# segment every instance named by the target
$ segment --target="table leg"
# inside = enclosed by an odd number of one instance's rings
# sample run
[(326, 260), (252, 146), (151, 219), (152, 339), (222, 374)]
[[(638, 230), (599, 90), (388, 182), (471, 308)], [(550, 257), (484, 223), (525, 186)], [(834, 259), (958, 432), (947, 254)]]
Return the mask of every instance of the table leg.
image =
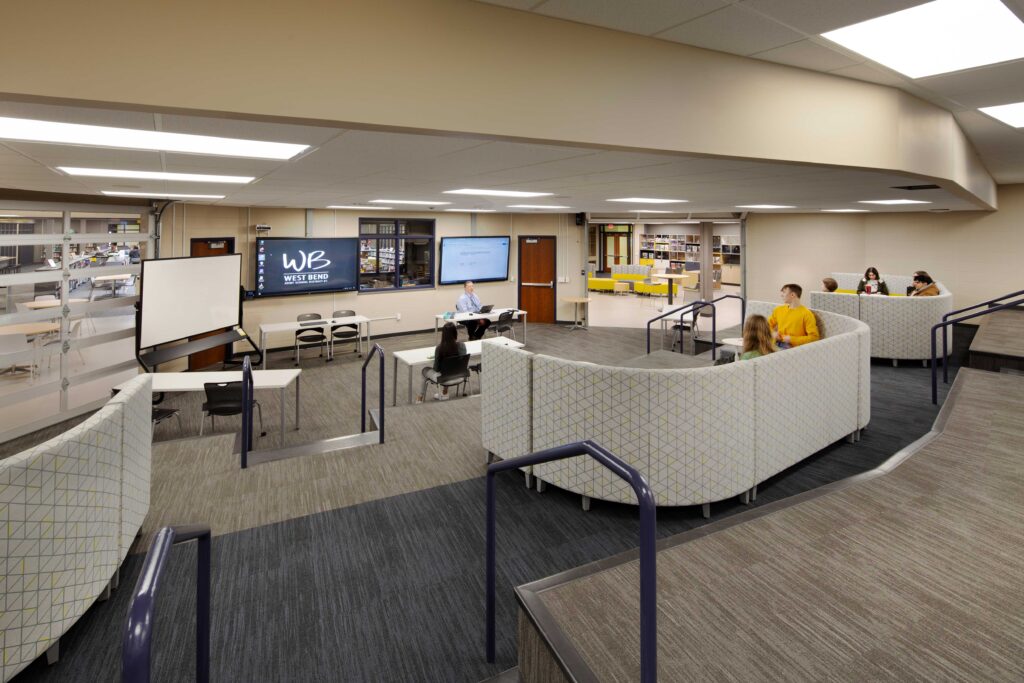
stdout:
[(523, 339), (524, 346), (527, 342), (527, 313), (522, 313), (523, 329), (523, 334), (524, 340)]
[(436, 346), (438, 342), (439, 324), (439, 320), (435, 315), (435, 321), (434, 340), (435, 346)]
[(413, 392), (413, 364), (409, 364), (408, 369), (408, 400), (409, 404), (413, 404), (412, 390)]
[(670, 308), (673, 304), (673, 282), (670, 278), (668, 281), (668, 304)]
[(280, 432), (279, 447), (284, 448), (285, 418), (286, 410), (285, 412), (286, 390), (284, 386), (279, 390), (280, 408)]
[(393, 359), (393, 387), (392, 391), (393, 397), (393, 406), (397, 406), (397, 371), (398, 359), (396, 355)]
[(299, 431), (300, 425), (300, 377), (296, 375), (295, 384), (295, 429)]
[(260, 339), (260, 346), (263, 356), (262, 370), (267, 370), (267, 360), (268, 352), (266, 344), (267, 342), (267, 334), (261, 330)]

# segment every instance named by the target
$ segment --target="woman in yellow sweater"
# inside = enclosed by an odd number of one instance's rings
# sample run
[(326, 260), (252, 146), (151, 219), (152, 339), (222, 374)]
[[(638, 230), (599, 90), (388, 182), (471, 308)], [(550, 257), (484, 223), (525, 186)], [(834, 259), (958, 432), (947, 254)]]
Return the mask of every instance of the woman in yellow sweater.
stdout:
[(772, 330), (772, 335), (780, 349), (790, 348), (818, 340), (820, 335), (813, 313), (801, 303), (802, 287), (797, 284), (786, 284), (781, 288), (781, 293), (784, 304), (775, 308), (769, 318), (768, 323)]

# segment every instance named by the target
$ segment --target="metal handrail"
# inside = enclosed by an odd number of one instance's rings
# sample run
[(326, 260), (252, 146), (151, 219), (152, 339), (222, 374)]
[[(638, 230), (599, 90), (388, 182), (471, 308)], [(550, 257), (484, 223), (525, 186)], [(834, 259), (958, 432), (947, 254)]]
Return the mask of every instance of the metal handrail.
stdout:
[[(1008, 294), (983, 302), (970, 306), (952, 311), (943, 315), (942, 320), (944, 322), (951, 316), (958, 314), (984, 306), (988, 306), (1012, 297), (1024, 295), (1024, 289)], [(948, 339), (947, 328), (943, 327), (943, 382), (948, 384)]]
[(250, 358), (247, 354), (243, 359), (242, 366), (242, 402), (243, 406), (242, 415), (241, 440), (241, 469), (247, 469), (248, 461), (248, 454), (252, 447), (254, 388), (254, 383)]
[(656, 548), (656, 506), (654, 496), (647, 481), (639, 472), (593, 441), (585, 440), (494, 463), (488, 466), (487, 476), (486, 603), (486, 656), (489, 663), (495, 662), (495, 601), (496, 543), (495, 536), (496, 518), (494, 476), (497, 472), (583, 455), (589, 455), (631, 485), (637, 497), (640, 513), (640, 619), (641, 683), (654, 683), (657, 679)]
[(373, 347), (366, 357), (362, 366), (361, 424), (361, 433), (366, 433), (367, 408), (366, 401), (367, 393), (366, 376), (368, 364), (375, 354), (379, 355), (379, 419), (378, 423), (379, 443), (383, 444), (385, 440), (385, 368), (385, 354), (383, 349), (378, 343), (374, 343)]
[(680, 313), (680, 317), (689, 309), (698, 304), (706, 304), (706, 302), (702, 301), (696, 301), (664, 313), (647, 321), (647, 335), (646, 339), (647, 345), (647, 354), (650, 354), (650, 345), (651, 325), (656, 321), (677, 313)]
[(931, 400), (933, 404), (937, 404), (937, 364), (938, 360), (937, 349), (936, 333), (941, 327), (944, 331), (948, 326), (968, 320), (986, 315), (997, 311), (1015, 307), (1024, 303), (1024, 298), (1002, 304), (982, 311), (957, 318), (944, 321), (936, 324), (931, 327)]
[(196, 621), (196, 682), (208, 683), (210, 663), (210, 630), (211, 532), (208, 526), (187, 525), (161, 528), (152, 543), (134, 590), (123, 635), (121, 677), (122, 682), (150, 683), (152, 640), (155, 628), (154, 615), (156, 596), (163, 570), (173, 545), (194, 540), (198, 540), (197, 567)]
[[(716, 342), (717, 328), (717, 309), (714, 302), (708, 302), (701, 301), (695, 302), (695, 306), (692, 312), (695, 322), (698, 311), (709, 306), (712, 308), (712, 331), (711, 354), (712, 361), (716, 359), (716, 352), (717, 346)], [(680, 353), (683, 353), (682, 334), (680, 331)], [(680, 315), (680, 330), (682, 330), (683, 320), (685, 313)], [(695, 335), (696, 329), (696, 321), (694, 324), (694, 340), (696, 339)], [(694, 342), (695, 351), (696, 346)]]

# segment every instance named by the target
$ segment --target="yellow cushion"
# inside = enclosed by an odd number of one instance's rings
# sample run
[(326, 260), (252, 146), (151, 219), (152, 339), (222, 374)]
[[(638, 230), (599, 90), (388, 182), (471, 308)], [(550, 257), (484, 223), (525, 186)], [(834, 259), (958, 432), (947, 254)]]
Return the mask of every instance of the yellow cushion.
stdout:
[(612, 278), (616, 280), (622, 280), (641, 281), (647, 278), (647, 275), (637, 274), (613, 274)]
[(608, 278), (588, 278), (588, 289), (595, 290), (604, 290), (613, 291), (615, 280)]
[[(667, 283), (653, 284), (648, 284), (641, 282), (639, 282), (634, 285), (634, 290), (636, 293), (652, 295), (660, 295), (667, 296), (668, 292), (668, 287)], [(678, 294), (678, 285), (673, 284), (673, 294), (674, 296)]]
[(838, 289), (833, 293), (846, 294), (857, 294), (857, 291), (852, 289)]
[(639, 259), (639, 265), (654, 266), (655, 264), (655, 260), (653, 259), (646, 258), (643, 258)]

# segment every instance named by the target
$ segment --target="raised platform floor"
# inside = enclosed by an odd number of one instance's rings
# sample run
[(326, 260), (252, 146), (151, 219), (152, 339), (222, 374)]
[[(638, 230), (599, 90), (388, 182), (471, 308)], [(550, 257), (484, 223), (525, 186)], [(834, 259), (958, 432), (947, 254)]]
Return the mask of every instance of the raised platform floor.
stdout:
[[(1024, 680), (1024, 584), (1019, 580), (1024, 552), (1024, 398), (1024, 378), (962, 369), (932, 432), (873, 471), (664, 540), (658, 547), (659, 680), (855, 680), (902, 679)], [(639, 571), (634, 551), (517, 588), (520, 605), (520, 674), (523, 681), (636, 681), (639, 677)]]
[(999, 371), (1004, 368), (1024, 372), (1024, 310), (1007, 309), (986, 315), (978, 319), (979, 323), (978, 330), (970, 346), (969, 355), (970, 367), (984, 370)]

